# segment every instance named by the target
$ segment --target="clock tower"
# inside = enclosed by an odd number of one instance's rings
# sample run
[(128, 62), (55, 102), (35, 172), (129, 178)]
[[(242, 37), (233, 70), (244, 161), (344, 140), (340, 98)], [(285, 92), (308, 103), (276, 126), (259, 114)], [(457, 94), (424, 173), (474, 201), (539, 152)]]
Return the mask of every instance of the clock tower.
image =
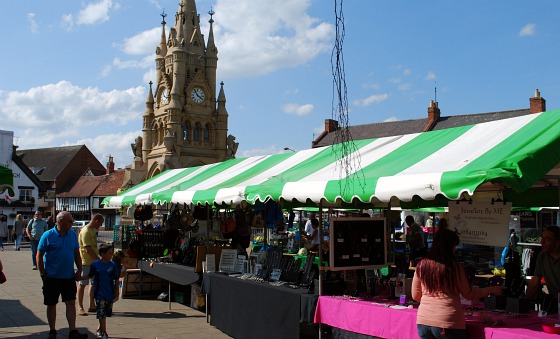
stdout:
[(212, 11), (210, 11), (210, 25), (207, 44), (200, 29), (200, 17), (197, 12), (195, 0), (181, 0), (180, 4), (174, 19), (174, 25), (166, 35), (166, 14), (162, 13), (162, 30), (161, 39), (155, 51), (156, 77), (155, 84), (151, 82), (143, 118), (142, 136), (137, 137), (132, 145), (134, 160), (125, 179), (125, 187), (129, 187), (154, 176), (166, 169), (197, 166), (223, 161), (234, 157), (238, 146), (233, 136), (228, 135), (228, 117), (223, 82), (217, 88), (216, 77), (218, 51), (214, 41)]

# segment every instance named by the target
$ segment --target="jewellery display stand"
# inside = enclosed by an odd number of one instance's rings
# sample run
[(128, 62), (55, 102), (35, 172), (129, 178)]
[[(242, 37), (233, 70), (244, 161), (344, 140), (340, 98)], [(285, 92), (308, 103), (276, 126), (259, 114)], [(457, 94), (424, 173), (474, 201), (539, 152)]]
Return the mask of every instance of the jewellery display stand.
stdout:
[(373, 266), (384, 266), (387, 262), (387, 251), (386, 218), (332, 218), (330, 224), (331, 235), (330, 238), (330, 268), (333, 270), (341, 270), (370, 268)]

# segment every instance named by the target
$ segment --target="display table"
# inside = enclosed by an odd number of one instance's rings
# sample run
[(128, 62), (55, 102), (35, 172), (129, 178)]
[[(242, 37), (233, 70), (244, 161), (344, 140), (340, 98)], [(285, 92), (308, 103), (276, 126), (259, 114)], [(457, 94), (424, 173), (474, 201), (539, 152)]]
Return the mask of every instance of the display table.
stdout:
[[(307, 294), (307, 289), (300, 288), (294, 289), (283, 286), (273, 286), (266, 283), (262, 283), (230, 277), (219, 273), (204, 273), (202, 292), (208, 294), (208, 304), (211, 324), (231, 337), (249, 339), (276, 338), (280, 339), (289, 338), (299, 338), (300, 322), (300, 317), (306, 318), (304, 313), (309, 313), (309, 303), (314, 303), (317, 296)], [(304, 311), (302, 312), (302, 303)]]
[(168, 281), (169, 305), (169, 309), (171, 309), (171, 282), (181, 285), (189, 285), (199, 280), (199, 274), (195, 272), (195, 268), (193, 267), (170, 263), (162, 263), (140, 260), (138, 263), (138, 268), (142, 271), (159, 277)]
[[(374, 304), (368, 301), (355, 301), (339, 297), (321, 296), (318, 301), (315, 316), (315, 322), (329, 325), (347, 331), (383, 338), (418, 338), (416, 323), (416, 317), (417, 309), (396, 309)], [(548, 338), (552, 336), (542, 331), (541, 322), (551, 323), (559, 322), (557, 315), (550, 318), (538, 318), (534, 312), (518, 317), (502, 314), (494, 314), (490, 312), (484, 312), (486, 318), (496, 321), (500, 325), (491, 325), (466, 317), (467, 323), (467, 338), (519, 338)]]

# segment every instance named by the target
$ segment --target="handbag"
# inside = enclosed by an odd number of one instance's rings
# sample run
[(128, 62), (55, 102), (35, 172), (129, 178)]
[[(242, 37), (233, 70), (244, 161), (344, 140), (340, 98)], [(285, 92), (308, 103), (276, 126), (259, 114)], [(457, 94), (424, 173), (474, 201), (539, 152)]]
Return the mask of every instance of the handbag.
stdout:
[(2, 284), (6, 282), (7, 280), (5, 275), (2, 270), (1, 272), (0, 270), (0, 284)]

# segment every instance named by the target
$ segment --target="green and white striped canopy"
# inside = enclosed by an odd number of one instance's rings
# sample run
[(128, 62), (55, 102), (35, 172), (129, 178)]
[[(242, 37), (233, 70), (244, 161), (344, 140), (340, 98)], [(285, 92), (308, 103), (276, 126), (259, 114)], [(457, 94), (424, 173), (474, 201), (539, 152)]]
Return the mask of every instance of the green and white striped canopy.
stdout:
[[(103, 202), (106, 206), (117, 207), (125, 205), (174, 203), (236, 205), (246, 200), (250, 204), (267, 199), (329, 204), (357, 202), (370, 203), (388, 202), (394, 197), (405, 203), (414, 199), (432, 200), (438, 197), (457, 200), (464, 191), (470, 195), (482, 184), (487, 182), (500, 183), (517, 191), (523, 191), (529, 188), (560, 162), (560, 110), (541, 113), (473, 125), (421, 133), (354, 141), (356, 151), (359, 155), (360, 168), (351, 169), (349, 176), (341, 168), (341, 162), (337, 160), (341, 145), (310, 149), (295, 152), (235, 159), (197, 167), (168, 170), (116, 196), (106, 198)], [(352, 175), (357, 171), (357, 179)]]

